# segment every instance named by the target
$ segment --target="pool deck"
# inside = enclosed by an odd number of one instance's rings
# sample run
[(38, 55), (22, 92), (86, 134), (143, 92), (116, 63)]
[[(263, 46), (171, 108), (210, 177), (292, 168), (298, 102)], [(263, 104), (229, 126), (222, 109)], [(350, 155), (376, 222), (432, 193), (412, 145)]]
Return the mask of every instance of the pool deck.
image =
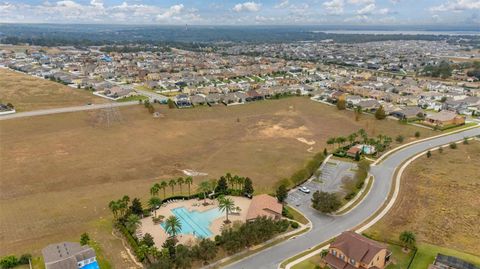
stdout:
[[(181, 200), (164, 205), (156, 211), (157, 216), (161, 215), (165, 216), (165, 219), (172, 215), (172, 209), (180, 207), (184, 207), (188, 210), (191, 211), (195, 210), (201, 212), (218, 207), (218, 200), (211, 200), (207, 198), (206, 202), (210, 204), (203, 207), (203, 199)], [(141, 220), (141, 226), (139, 229), (143, 235), (147, 233), (152, 234), (156, 246), (160, 248), (168, 237), (168, 235), (161, 226), (160, 224), (154, 224), (151, 216)], [(232, 223), (237, 221), (246, 222), (246, 215), (251, 202), (251, 200), (245, 197), (227, 196), (235, 201), (235, 206), (239, 206), (242, 210), (239, 214), (230, 214), (229, 219)], [(216, 235), (220, 234), (224, 223), (222, 222), (226, 219), (225, 212), (222, 216), (214, 220), (209, 228), (213, 234), (212, 238)], [(179, 234), (177, 237), (179, 243), (187, 245), (193, 245), (197, 239), (197, 238), (189, 234)]]

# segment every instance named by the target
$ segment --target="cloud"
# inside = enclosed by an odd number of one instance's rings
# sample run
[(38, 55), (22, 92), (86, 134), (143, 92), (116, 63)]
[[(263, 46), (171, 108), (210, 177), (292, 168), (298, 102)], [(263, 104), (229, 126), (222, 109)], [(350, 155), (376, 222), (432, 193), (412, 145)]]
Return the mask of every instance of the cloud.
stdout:
[(375, 2), (375, 0), (348, 0), (348, 3), (353, 4), (374, 4)]
[(471, 10), (480, 9), (480, 1), (478, 0), (451, 0), (438, 6), (431, 7), (430, 10), (432, 12), (436, 12), (457, 11)]
[(261, 6), (261, 4), (254, 2), (243, 2), (245, 3), (240, 3), (236, 4), (233, 8), (234, 11), (239, 12), (247, 11), (248, 12), (257, 12), (260, 10)]
[(162, 13), (157, 15), (156, 19), (159, 21), (162, 21), (167, 20), (181, 13), (184, 9), (184, 5), (182, 4), (178, 4), (170, 7), (169, 9)]
[(274, 6), (274, 8), (284, 8), (288, 7), (289, 3), (289, 0), (281, 0), (279, 3)]
[(336, 15), (338, 15), (343, 14), (344, 8), (344, 0), (331, 0), (323, 3), (323, 5), (325, 8), (327, 12), (327, 14)]
[(362, 15), (370, 15), (374, 14), (379, 15), (385, 15), (390, 13), (390, 9), (386, 8), (377, 9), (376, 5), (373, 3), (371, 4), (369, 4), (358, 10), (357, 9), (357, 14)]

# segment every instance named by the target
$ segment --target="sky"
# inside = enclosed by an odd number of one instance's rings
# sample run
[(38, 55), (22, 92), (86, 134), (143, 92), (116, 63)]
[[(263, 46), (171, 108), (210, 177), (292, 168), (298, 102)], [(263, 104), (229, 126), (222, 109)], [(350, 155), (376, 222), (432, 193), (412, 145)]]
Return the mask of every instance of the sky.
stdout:
[(7, 23), (78, 23), (109, 24), (198, 25), (350, 25), (450, 25), (454, 26), (463, 25), (480, 25), (480, 0), (175, 0), (17, 0), (0, 0), (0, 22)]

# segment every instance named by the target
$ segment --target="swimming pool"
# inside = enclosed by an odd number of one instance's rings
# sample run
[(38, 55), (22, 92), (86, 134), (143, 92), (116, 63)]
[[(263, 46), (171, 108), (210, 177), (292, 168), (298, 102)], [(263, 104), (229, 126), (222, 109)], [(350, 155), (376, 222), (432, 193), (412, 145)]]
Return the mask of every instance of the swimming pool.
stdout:
[[(184, 207), (180, 207), (171, 210), (174, 215), (180, 220), (181, 224), (181, 229), (180, 234), (191, 234), (195, 236), (204, 238), (211, 237), (213, 234), (209, 228), (213, 220), (219, 217), (223, 214), (218, 208), (214, 208), (203, 212), (197, 211), (189, 211)], [(160, 225), (165, 229), (165, 222)]]
[(88, 264), (80, 268), (81, 269), (100, 269), (98, 264), (96, 260), (95, 262)]

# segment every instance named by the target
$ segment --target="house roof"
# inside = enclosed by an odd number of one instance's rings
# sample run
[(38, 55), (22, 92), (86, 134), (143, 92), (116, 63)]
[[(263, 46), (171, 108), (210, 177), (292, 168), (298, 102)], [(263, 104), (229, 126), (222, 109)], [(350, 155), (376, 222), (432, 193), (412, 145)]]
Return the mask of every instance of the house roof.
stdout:
[(444, 110), (442, 111), (438, 112), (440, 113), (432, 114), (428, 115), (427, 118), (436, 121), (446, 121), (454, 119), (457, 115), (456, 113), (451, 111)]
[(269, 217), (274, 217), (278, 214), (282, 214), (282, 204), (278, 202), (276, 198), (271, 196), (267, 194), (263, 194), (254, 196), (252, 200), (249, 208), (247, 214), (247, 220), (254, 219), (258, 217), (264, 216)]
[(449, 266), (449, 268), (462, 269), (478, 269), (478, 267), (473, 264), (470, 263), (456, 257), (444, 255), (439, 253), (436, 257), (435, 261), (435, 265), (439, 264), (439, 263), (443, 265)]
[(74, 242), (60, 242), (62, 243), (51, 244), (46, 247), (42, 250), (42, 254), (44, 258), (45, 264), (47, 269), (77, 269), (77, 262), (80, 261), (95, 257), (95, 251), (91, 248), (87, 246), (82, 246), (78, 243)]
[(351, 231), (346, 231), (336, 238), (334, 242), (330, 246), (330, 248), (336, 248), (343, 252), (347, 258), (351, 258), (359, 262), (362, 262), (367, 264), (371, 262), (371, 261), (379, 251), (387, 248), (383, 245), (370, 239), (366, 238), (361, 235)]

